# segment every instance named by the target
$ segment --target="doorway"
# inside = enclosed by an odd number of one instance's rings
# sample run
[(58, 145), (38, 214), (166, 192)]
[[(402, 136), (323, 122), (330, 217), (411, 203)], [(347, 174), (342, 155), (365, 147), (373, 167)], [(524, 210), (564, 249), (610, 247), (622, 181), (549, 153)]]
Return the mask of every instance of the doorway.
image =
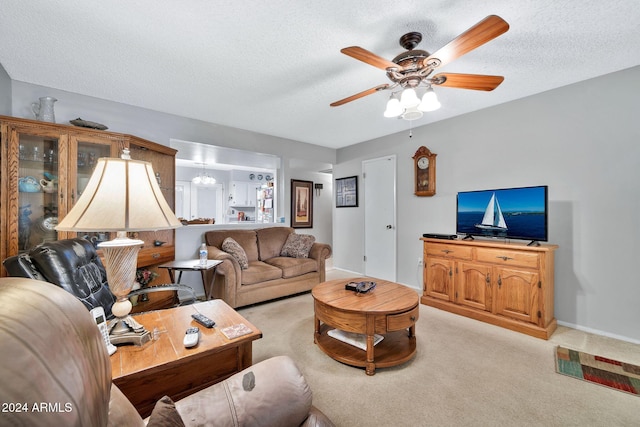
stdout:
[(363, 173), (364, 207), (364, 272), (368, 276), (391, 281), (396, 281), (396, 241), (396, 159), (395, 155), (363, 161), (362, 167)]
[(190, 220), (200, 218), (214, 218), (218, 221), (224, 217), (223, 188), (222, 184), (206, 185), (197, 185), (189, 181), (176, 181), (176, 216)]

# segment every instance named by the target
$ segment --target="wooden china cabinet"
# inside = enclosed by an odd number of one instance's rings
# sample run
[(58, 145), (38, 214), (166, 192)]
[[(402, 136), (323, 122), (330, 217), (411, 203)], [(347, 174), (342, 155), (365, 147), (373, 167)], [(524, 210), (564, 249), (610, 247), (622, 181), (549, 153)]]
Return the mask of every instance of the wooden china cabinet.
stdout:
[[(98, 159), (102, 157), (119, 157), (124, 147), (130, 148), (132, 159), (148, 161), (152, 164), (164, 196), (171, 207), (175, 206), (175, 158), (176, 150), (135, 136), (99, 130), (4, 116), (0, 116), (1, 147), (0, 154), (0, 260), (26, 251), (43, 242), (80, 236), (88, 239), (96, 244), (114, 237), (107, 233), (90, 233), (58, 232), (53, 228), (69, 212), (86, 186)], [(158, 264), (173, 260), (175, 255), (174, 230), (139, 232), (137, 237), (145, 242), (138, 259), (138, 267), (154, 268), (161, 276), (153, 283), (170, 283), (165, 269), (155, 269)], [(165, 242), (160, 246), (155, 246), (154, 241)], [(0, 275), (5, 276), (5, 269), (0, 269)]]

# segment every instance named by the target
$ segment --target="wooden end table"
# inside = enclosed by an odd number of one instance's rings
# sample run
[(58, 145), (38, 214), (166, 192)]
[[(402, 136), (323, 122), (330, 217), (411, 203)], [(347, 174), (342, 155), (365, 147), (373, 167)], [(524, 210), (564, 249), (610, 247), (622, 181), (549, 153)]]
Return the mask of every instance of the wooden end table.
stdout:
[[(206, 265), (200, 265), (198, 258), (191, 260), (184, 260), (174, 261), (159, 265), (158, 268), (167, 268), (170, 279), (172, 283), (180, 284), (183, 271), (200, 271), (203, 287), (205, 294), (205, 299), (209, 300), (211, 298), (215, 277), (215, 268), (223, 261), (217, 260), (209, 260), (208, 258)], [(213, 270), (214, 275), (207, 286), (206, 276), (208, 271)], [(174, 271), (178, 271), (178, 279), (175, 281)]]
[[(352, 366), (364, 367), (367, 375), (374, 375), (376, 367), (389, 367), (401, 364), (411, 359), (416, 352), (415, 324), (419, 316), (419, 296), (414, 290), (394, 282), (370, 278), (339, 279), (322, 283), (313, 288), (315, 327), (314, 341), (322, 351), (334, 359)], [(329, 336), (327, 331), (334, 329), (366, 335), (366, 351)], [(345, 289), (345, 284), (351, 281), (376, 281), (377, 287), (369, 293), (359, 294)], [(374, 334), (384, 335), (383, 341), (374, 346)]]
[[(229, 306), (222, 300), (217, 299), (205, 302), (136, 315), (135, 319), (150, 331), (158, 330), (157, 339), (140, 346), (119, 346), (117, 351), (111, 356), (112, 375), (113, 381), (130, 400), (142, 417), (149, 416), (157, 400), (167, 394), (175, 401), (223, 380), (252, 365), (252, 342), (262, 337), (262, 332)], [(253, 332), (232, 340), (226, 338), (219, 329), (244, 322)], [(183, 346), (183, 340), (187, 327), (199, 326), (201, 339), (196, 347), (188, 349)], [(190, 315), (199, 312), (216, 321), (216, 327), (208, 329), (196, 323)]]

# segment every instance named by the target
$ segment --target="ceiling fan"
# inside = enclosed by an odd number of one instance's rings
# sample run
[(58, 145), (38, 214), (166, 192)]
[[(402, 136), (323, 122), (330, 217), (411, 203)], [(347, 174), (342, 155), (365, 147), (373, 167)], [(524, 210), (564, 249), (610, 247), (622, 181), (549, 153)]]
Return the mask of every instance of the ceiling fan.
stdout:
[[(509, 28), (508, 23), (498, 16), (490, 15), (463, 33), (433, 54), (423, 50), (415, 49), (422, 39), (421, 32), (411, 32), (402, 36), (399, 41), (400, 45), (407, 50), (389, 61), (367, 50), (357, 46), (343, 48), (341, 52), (356, 59), (386, 71), (387, 76), (391, 82), (379, 85), (330, 104), (333, 108), (383, 90), (404, 89), (402, 96), (399, 100), (396, 93), (392, 93), (385, 116), (390, 117), (401, 116), (409, 121), (422, 117), (422, 111), (431, 111), (439, 106), (432, 88), (433, 85), (453, 88), (490, 91), (500, 85), (505, 78), (501, 76), (449, 73), (441, 73), (431, 76), (434, 70), (454, 60), (506, 32)], [(414, 91), (420, 87), (426, 87), (427, 91), (422, 104)], [(429, 98), (433, 102), (428, 104)]]

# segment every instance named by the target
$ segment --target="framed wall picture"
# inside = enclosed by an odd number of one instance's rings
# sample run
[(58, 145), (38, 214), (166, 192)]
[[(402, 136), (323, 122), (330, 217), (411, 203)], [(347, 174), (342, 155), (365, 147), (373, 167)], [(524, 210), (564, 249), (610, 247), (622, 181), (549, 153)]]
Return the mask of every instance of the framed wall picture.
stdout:
[(357, 176), (336, 179), (336, 207), (358, 207), (358, 185)]
[(313, 228), (313, 181), (308, 181), (291, 179), (291, 228)]

